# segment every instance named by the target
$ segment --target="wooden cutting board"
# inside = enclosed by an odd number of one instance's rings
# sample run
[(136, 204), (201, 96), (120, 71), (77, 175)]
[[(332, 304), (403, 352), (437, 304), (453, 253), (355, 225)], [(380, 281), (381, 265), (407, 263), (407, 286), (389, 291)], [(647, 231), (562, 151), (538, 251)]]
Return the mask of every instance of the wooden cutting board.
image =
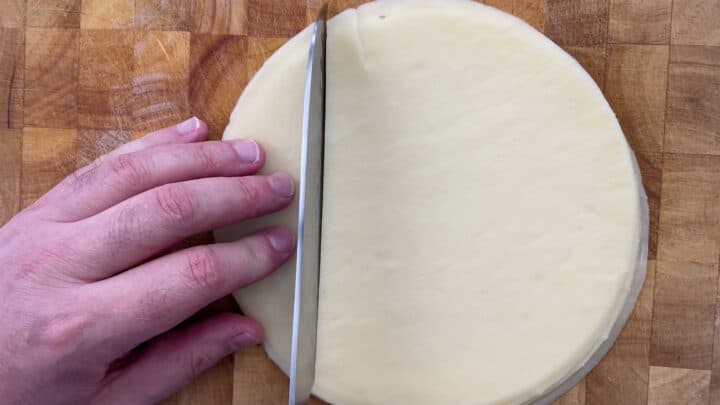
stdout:
[[(638, 156), (651, 206), (651, 246), (647, 280), (634, 314), (611, 352), (591, 374), (561, 400), (561, 404), (720, 404), (720, 325), (718, 294), (718, 263), (720, 259), (720, 0), (487, 0), (491, 4), (523, 18), (575, 56), (604, 90)], [(137, 136), (196, 114), (207, 121), (214, 137), (219, 137), (236, 98), (266, 58), (314, 18), (320, 0), (0, 0), (0, 224), (6, 221), (77, 167)], [(285, 401), (287, 381), (259, 349), (240, 351), (166, 402), (170, 404), (279, 404)], [(332, 14), (363, 2), (356, 0), (331, 0)], [(192, 243), (208, 241), (206, 234)], [(227, 301), (220, 308), (233, 308)]]

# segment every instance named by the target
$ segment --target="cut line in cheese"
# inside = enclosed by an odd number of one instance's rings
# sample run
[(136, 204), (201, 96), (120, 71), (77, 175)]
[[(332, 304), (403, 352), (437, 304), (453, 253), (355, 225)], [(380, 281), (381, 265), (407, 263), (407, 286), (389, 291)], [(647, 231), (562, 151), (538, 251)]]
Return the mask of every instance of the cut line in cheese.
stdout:
[[(604, 354), (629, 314), (644, 276), (647, 223), (646, 203), (634, 157), (611, 110), (595, 83), (573, 58), (522, 21), (487, 6), (461, 0), (377, 1), (343, 13), (329, 21), (323, 238), (315, 395), (336, 404), (397, 403), (522, 403), (556, 397)], [(298, 175), (303, 92), (310, 31), (304, 30), (275, 53), (259, 71), (238, 101), (223, 138), (256, 138), (268, 152), (265, 172), (282, 171)], [(291, 261), (264, 281), (234, 294), (245, 313), (260, 320), (267, 330), (266, 352), (285, 371), (289, 357), (293, 281)], [(269, 225), (295, 226), (297, 205), (281, 213), (215, 232), (219, 241), (233, 240)]]

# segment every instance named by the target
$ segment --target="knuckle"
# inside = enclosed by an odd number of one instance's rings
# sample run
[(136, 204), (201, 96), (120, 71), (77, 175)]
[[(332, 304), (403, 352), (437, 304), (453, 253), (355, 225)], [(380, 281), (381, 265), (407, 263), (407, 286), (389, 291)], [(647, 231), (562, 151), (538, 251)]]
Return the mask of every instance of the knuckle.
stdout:
[(124, 179), (131, 184), (135, 184), (143, 182), (151, 173), (145, 163), (132, 154), (121, 154), (109, 161), (109, 168), (112, 174), (120, 178)]
[(256, 206), (258, 201), (262, 198), (259, 190), (257, 186), (248, 181), (247, 178), (239, 178), (237, 181), (237, 187), (234, 189), (239, 193), (240, 199), (244, 205), (250, 208)]
[(190, 220), (194, 217), (195, 209), (195, 204), (192, 195), (185, 186), (178, 184), (170, 184), (158, 189), (156, 204), (160, 210), (167, 218), (180, 223)]
[(222, 164), (220, 157), (217, 152), (215, 148), (208, 147), (208, 145), (204, 145), (200, 147), (193, 148), (193, 158), (198, 164), (200, 169), (204, 171), (210, 172), (218, 170)]
[(198, 247), (189, 251), (187, 255), (187, 262), (185, 276), (188, 283), (192, 287), (211, 290), (224, 286), (226, 277), (223, 267), (218, 257), (212, 249), (208, 247)]

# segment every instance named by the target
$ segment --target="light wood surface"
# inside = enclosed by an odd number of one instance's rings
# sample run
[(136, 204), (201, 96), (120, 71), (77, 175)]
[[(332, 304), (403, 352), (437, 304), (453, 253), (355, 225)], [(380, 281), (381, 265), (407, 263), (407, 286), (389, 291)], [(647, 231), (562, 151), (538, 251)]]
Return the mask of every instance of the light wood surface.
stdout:
[[(636, 309), (615, 346), (601, 364), (558, 404), (720, 404), (720, 325), (718, 294), (718, 266), (720, 259), (720, 3), (716, 0), (486, 0), (490, 4), (518, 16), (553, 39), (581, 62), (604, 91), (638, 157), (652, 210), (649, 274)], [(74, 169), (122, 143), (195, 114), (208, 121), (213, 137), (219, 137), (238, 94), (271, 53), (313, 19), (321, 0), (0, 0), (0, 224), (4, 222)], [(167, 404), (282, 404), (288, 382), (257, 347), (236, 353), (168, 400)], [(332, 15), (365, 0), (330, 0)], [(226, 299), (209, 310), (235, 310), (231, 300)], [(209, 234), (194, 237), (188, 244), (208, 242)]]

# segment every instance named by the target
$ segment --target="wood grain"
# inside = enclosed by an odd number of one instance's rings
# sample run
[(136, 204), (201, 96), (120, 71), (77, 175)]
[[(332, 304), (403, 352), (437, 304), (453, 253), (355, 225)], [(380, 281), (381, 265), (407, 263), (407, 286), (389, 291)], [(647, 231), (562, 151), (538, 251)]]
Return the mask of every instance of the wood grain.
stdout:
[(306, 0), (248, 0), (249, 34), (254, 37), (291, 37), (306, 27)]
[(604, 87), (605, 79), (606, 53), (605, 46), (591, 46), (587, 47), (573, 46), (567, 46), (563, 48), (578, 61), (581, 65), (592, 77), (601, 89)]
[(55, 128), (76, 128), (78, 124), (77, 94), (78, 90), (78, 49), (79, 29), (60, 29), (28, 28), (26, 32), (25, 62), (24, 115), (24, 126)]
[[(668, 44), (670, 39), (670, 31), (672, 0), (657, 0), (653, 1), (641, 0), (610, 0), (609, 34), (608, 41), (612, 43), (639, 44)], [(642, 24), (637, 23), (642, 20)]]
[(80, 23), (81, 29), (127, 29), (132, 28), (135, 22), (135, 1), (121, 0), (82, 0), (82, 10)]
[(659, 226), (662, 183), (663, 157), (661, 153), (643, 153), (636, 156), (641, 173), (644, 187), (648, 201), (649, 209), (649, 236), (648, 257), (654, 260), (657, 256), (657, 250), (659, 234), (658, 232)]
[(663, 160), (662, 194), (659, 225), (658, 258), (665, 261), (690, 262), (716, 264), (720, 255), (720, 175), (720, 157), (710, 156), (665, 154)]
[(148, 31), (150, 32), (139, 32), (134, 49), (135, 68), (133, 82), (134, 103), (133, 120), (133, 128), (137, 130), (146, 131), (156, 130), (184, 120), (189, 117), (189, 62), (190, 34), (185, 32)]
[(679, 45), (697, 45), (720, 46), (720, 14), (720, 3), (716, 0), (676, 0), (673, 5), (672, 22), (671, 43)]
[(80, 36), (79, 93), (78, 97), (79, 123), (79, 128), (102, 129), (128, 129), (132, 127), (133, 113), (133, 75), (134, 35), (118, 30), (99, 30), (83, 29)]
[(23, 98), (24, 76), (24, 30), (17, 28), (8, 28), (0, 27), (0, 128), (22, 128), (23, 124)]
[(715, 312), (718, 272), (718, 266), (714, 264), (683, 263), (658, 261), (656, 270), (653, 327), (651, 343), (650, 364), (656, 366), (710, 370), (712, 365)]
[(191, 0), (191, 31), (194, 33), (205, 33), (235, 35), (247, 35), (248, 31), (248, 7), (247, 0)]
[(0, 227), (4, 224), (20, 210), (21, 204), (20, 196), (21, 190), (22, 156), (22, 130), (0, 128), (0, 156), (2, 156), (2, 162), (0, 165)]
[(653, 260), (648, 262), (646, 280), (638, 298), (637, 303), (631, 316), (610, 352), (587, 377), (586, 400), (587, 405), (601, 405), (605, 404), (624, 405), (647, 404), (650, 348), (650, 342), (652, 325), (656, 264)]
[(656, 405), (675, 405), (679, 404), (688, 405), (704, 405), (708, 404), (708, 387), (710, 376), (709, 371), (659, 367), (651, 367), (650, 372), (650, 377), (649, 404)]
[(668, 85), (667, 125), (665, 139), (666, 151), (673, 152), (720, 155), (720, 47), (715, 48), (692, 46), (675, 46), (671, 47)]
[(545, 3), (544, 33), (561, 46), (592, 46), (606, 43), (608, 22), (608, 0), (552, 0)]
[(0, 10), (3, 10), (0, 14), (0, 27), (5, 28), (23, 28), (25, 24), (25, 0), (0, 0)]
[(146, 30), (183, 31), (188, 31), (190, 27), (190, 0), (135, 0), (135, 27)]
[(222, 134), (236, 101), (236, 94), (240, 94), (246, 85), (247, 74), (247, 38), (238, 36), (211, 35), (206, 34), (194, 36), (191, 46), (190, 55), (190, 101), (192, 114), (201, 118), (207, 123), (212, 138), (218, 139)]
[(608, 49), (607, 72), (605, 94), (616, 113), (626, 136), (636, 152), (662, 152), (663, 148), (664, 119), (665, 115), (667, 66), (669, 55), (668, 47), (660, 45), (610, 45)]
[(249, 82), (255, 74), (262, 66), (265, 61), (288, 40), (284, 38), (249, 38), (248, 43), (248, 47), (246, 56), (247, 70), (247, 81)]
[(76, 153), (77, 131), (73, 129), (55, 129), (26, 127), (23, 131), (22, 158), (21, 207), (24, 208), (30, 205), (58, 183), (62, 179), (75, 170), (76, 164), (75, 160)]
[(80, 28), (80, 20), (81, 0), (27, 0), (26, 6), (27, 12), (26, 22), (28, 27), (65, 28)]

